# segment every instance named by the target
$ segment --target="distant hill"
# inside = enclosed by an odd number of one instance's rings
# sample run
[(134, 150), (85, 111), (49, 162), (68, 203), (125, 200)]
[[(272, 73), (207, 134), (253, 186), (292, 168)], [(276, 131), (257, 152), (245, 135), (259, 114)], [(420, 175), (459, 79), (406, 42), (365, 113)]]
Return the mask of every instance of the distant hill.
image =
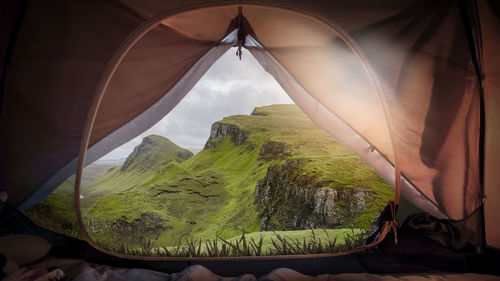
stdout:
[(82, 210), (89, 233), (99, 241), (108, 244), (124, 243), (128, 245), (140, 245), (145, 240), (153, 240), (156, 246), (171, 246), (177, 244), (183, 236), (210, 240), (217, 235), (225, 239), (238, 236), (241, 232), (276, 231), (295, 232), (294, 237), (302, 235), (299, 230), (312, 228), (337, 229), (350, 228), (367, 229), (393, 195), (393, 189), (357, 156), (313, 124), (296, 105), (274, 105), (255, 108), (251, 115), (236, 115), (227, 117), (213, 124), (204, 149), (195, 155), (160, 136), (148, 136), (127, 158), (123, 164), (112, 169), (82, 190)]
[[(104, 193), (119, 192), (124, 189), (130, 188), (155, 173), (157, 168), (171, 161), (181, 162), (193, 155), (190, 151), (178, 146), (166, 138), (156, 135), (151, 135), (144, 138), (141, 144), (137, 146), (131, 154), (126, 159), (120, 160), (111, 160), (107, 161), (99, 160), (84, 168), (82, 177), (82, 181), (80, 190), (82, 199), (88, 196), (95, 195), (91, 192), (98, 186), (101, 187), (106, 186), (107, 188), (99, 190)], [(58, 187), (46, 200), (26, 211), (27, 215), (40, 225), (53, 230), (78, 237), (79, 233), (75, 231), (76, 227), (76, 220), (73, 199), (75, 176), (71, 176)], [(83, 200), (83, 204), (89, 200)]]
[[(81, 187), (82, 189), (86, 189), (87, 186), (95, 181), (99, 178), (106, 174), (109, 170), (123, 163), (123, 161), (119, 162), (113, 162), (104, 164), (103, 162), (91, 164), (84, 168), (82, 176)], [(75, 176), (73, 175), (65, 181), (58, 187), (52, 192), (56, 194), (61, 194), (72, 195), (74, 191)]]
[(118, 165), (122, 164), (125, 160), (125, 158), (109, 159), (102, 159), (102, 158), (92, 163), (91, 165)]
[(150, 135), (142, 139), (142, 143), (135, 147), (133, 151), (120, 166), (109, 170), (106, 174), (95, 181), (86, 188), (81, 190), (85, 197), (92, 195), (96, 192), (100, 193), (121, 192), (131, 188), (140, 183), (150, 176), (156, 173), (158, 168), (170, 162), (180, 163), (188, 159), (193, 156), (192, 152), (175, 144), (168, 139), (158, 135)]
[(166, 138), (156, 135), (149, 135), (143, 139), (141, 144), (135, 147), (133, 151), (126, 159), (120, 169), (121, 172), (129, 172), (134, 170), (144, 172), (153, 171), (160, 166), (171, 160), (174, 160), (180, 163), (193, 156), (192, 152), (186, 149), (180, 147)]

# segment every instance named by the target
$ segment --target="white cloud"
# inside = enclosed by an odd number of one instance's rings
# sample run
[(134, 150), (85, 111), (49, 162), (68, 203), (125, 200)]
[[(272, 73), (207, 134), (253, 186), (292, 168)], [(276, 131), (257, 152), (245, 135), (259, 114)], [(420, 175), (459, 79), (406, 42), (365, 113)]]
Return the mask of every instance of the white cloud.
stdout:
[(143, 137), (152, 134), (160, 135), (168, 138), (180, 146), (194, 150), (200, 150), (208, 138), (211, 124), (227, 116), (238, 114), (250, 114), (255, 107), (273, 104), (293, 103), (292, 101), (271, 75), (265, 72), (249, 52), (245, 51), (241, 61), (235, 54), (235, 48), (231, 49), (217, 61), (178, 105), (172, 111), (156, 124), (142, 134), (104, 156), (102, 159), (115, 159), (124, 158), (141, 142)]

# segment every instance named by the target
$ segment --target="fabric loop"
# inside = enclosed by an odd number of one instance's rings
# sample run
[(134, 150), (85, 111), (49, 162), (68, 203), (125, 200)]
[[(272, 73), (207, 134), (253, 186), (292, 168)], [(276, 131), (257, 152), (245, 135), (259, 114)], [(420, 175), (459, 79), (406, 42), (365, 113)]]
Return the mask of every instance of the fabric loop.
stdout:
[(241, 61), (242, 53), (242, 48), (245, 44), (247, 34), (248, 36), (248, 31), (244, 28), (242, 11), (242, 7), (241, 6), (237, 9), (239, 9), (238, 20), (238, 24), (237, 43), (237, 49), (236, 54), (239, 58)]

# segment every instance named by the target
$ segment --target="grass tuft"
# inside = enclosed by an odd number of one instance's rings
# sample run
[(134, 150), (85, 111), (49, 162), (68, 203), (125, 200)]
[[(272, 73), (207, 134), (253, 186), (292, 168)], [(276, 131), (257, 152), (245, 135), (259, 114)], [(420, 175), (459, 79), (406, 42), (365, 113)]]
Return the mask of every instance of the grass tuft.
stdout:
[(264, 250), (264, 236), (262, 235), (257, 239), (250, 237), (250, 239), (244, 230), (239, 238), (230, 240), (224, 239), (217, 235), (214, 239), (202, 241), (201, 239), (191, 236), (187, 236), (179, 240), (177, 245), (172, 247), (154, 247), (158, 238), (142, 242), (140, 247), (133, 247), (123, 242), (116, 244), (112, 244), (100, 241), (101, 246), (115, 252), (129, 255), (144, 256), (173, 257), (233, 257), (256, 256), (297, 255), (333, 253), (345, 251), (362, 246), (367, 236), (367, 231), (355, 231), (353, 228), (350, 233), (345, 233), (345, 237), (342, 239), (344, 243), (339, 243), (337, 237), (330, 238), (329, 233), (323, 229), (322, 230), (329, 239), (324, 240), (311, 229), (311, 235), (309, 239), (303, 238), (291, 238), (286, 235), (275, 232), (275, 237), (271, 239), (272, 246)]

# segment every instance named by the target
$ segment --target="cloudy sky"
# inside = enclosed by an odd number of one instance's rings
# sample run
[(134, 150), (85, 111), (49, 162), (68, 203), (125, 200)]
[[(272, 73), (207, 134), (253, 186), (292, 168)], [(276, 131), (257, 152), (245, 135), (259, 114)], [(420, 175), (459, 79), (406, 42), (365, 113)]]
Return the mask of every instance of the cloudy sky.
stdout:
[(235, 48), (231, 49), (214, 64), (205, 75), (177, 106), (166, 116), (162, 120), (139, 136), (104, 156), (100, 159), (115, 159), (126, 158), (136, 145), (140, 144), (143, 137), (152, 134), (160, 135), (168, 138), (180, 146), (196, 152), (202, 149), (209, 135), (211, 124), (227, 116), (238, 114), (250, 114), (256, 106), (276, 104), (294, 103), (287, 95), (271, 75), (264, 71), (255, 59), (246, 50), (243, 54), (241, 62), (235, 54)]

